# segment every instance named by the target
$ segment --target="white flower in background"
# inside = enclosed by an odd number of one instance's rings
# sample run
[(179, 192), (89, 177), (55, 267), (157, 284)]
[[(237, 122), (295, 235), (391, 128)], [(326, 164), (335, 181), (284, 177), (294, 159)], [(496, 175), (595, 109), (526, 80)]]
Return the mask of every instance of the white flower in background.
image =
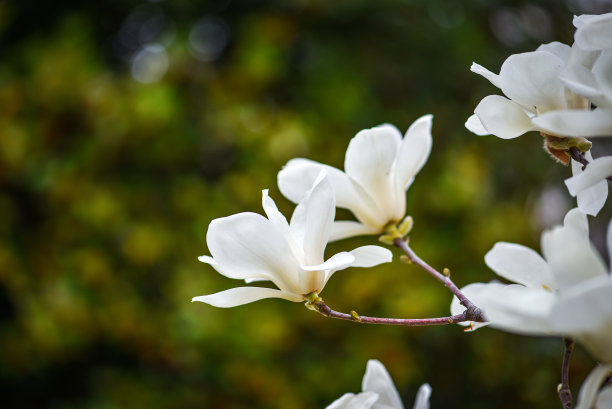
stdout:
[[(496, 74), (475, 63), (472, 64), (471, 70), (487, 79), (494, 85), (502, 90), (506, 97), (498, 95), (487, 96), (479, 103), (474, 112), (465, 125), (471, 131), (479, 135), (492, 134), (504, 139), (515, 138), (529, 131), (541, 131), (550, 133), (547, 127), (541, 126), (542, 118), (557, 110), (588, 110), (589, 104), (586, 98), (569, 93), (559, 78), (559, 75), (570, 61), (577, 61), (588, 66), (591, 58), (590, 54), (558, 42), (553, 42), (539, 46), (536, 51), (512, 55), (505, 60), (500, 69), (500, 73)], [(560, 137), (575, 136), (594, 136), (588, 130), (577, 133), (562, 131), (553, 134)]]
[(575, 41), (583, 50), (603, 50), (612, 48), (612, 13), (608, 13), (601, 15), (583, 15), (574, 17), (573, 24), (577, 29), (575, 35)]
[(325, 169), (334, 188), (337, 206), (351, 211), (359, 221), (338, 221), (334, 223), (331, 241), (353, 236), (367, 234), (380, 234), (389, 223), (398, 223), (404, 218), (406, 211), (406, 191), (426, 161), (431, 150), (432, 140), (431, 131), (432, 115), (425, 115), (414, 122), (403, 137), (396, 127), (388, 124), (361, 131), (351, 140), (346, 153), (344, 166), (345, 172), (320, 163), (305, 159), (294, 159), (288, 162), (278, 175), (278, 184), (281, 191), (288, 199), (296, 203), (302, 200), (320, 170)]
[[(612, 296), (612, 280), (601, 257), (589, 241), (587, 217), (578, 209), (572, 209), (567, 213), (563, 225), (542, 233), (541, 245), (544, 258), (534, 251), (521, 245), (501, 242), (496, 244), (485, 256), (485, 263), (502, 278), (518, 283), (509, 285), (496, 282), (471, 284), (462, 289), (465, 295), (483, 310), (491, 326), (511, 332), (534, 335), (559, 335), (576, 337), (598, 360), (612, 363)], [(452, 314), (460, 313), (463, 309), (455, 297), (451, 306)], [(608, 229), (608, 249), (612, 255), (612, 222)]]
[[(326, 409), (404, 409), (399, 395), (389, 374), (382, 363), (377, 360), (368, 360), (366, 371), (362, 383), (362, 392), (358, 394), (347, 393), (329, 405)], [(413, 409), (430, 409), (429, 400), (431, 393), (431, 388), (428, 384), (424, 384), (419, 388)]]
[(263, 206), (267, 218), (255, 213), (241, 213), (213, 220), (208, 228), (207, 243), (212, 256), (203, 256), (198, 259), (211, 265), (221, 274), (230, 278), (251, 281), (272, 281), (279, 289), (255, 287), (239, 287), (209, 295), (194, 297), (192, 301), (200, 301), (218, 307), (233, 307), (266, 298), (281, 298), (296, 302), (303, 301), (306, 294), (320, 292), (334, 272), (349, 267), (369, 267), (391, 261), (392, 255), (389, 250), (376, 246), (362, 246), (350, 252), (341, 252), (324, 261), (324, 250), (328, 241), (335, 213), (335, 207), (333, 189), (325, 173), (321, 172), (296, 208), (289, 224), (276, 207), (267, 190), (263, 191)]
[(612, 386), (608, 385), (601, 388), (602, 383), (606, 378), (608, 376), (612, 375), (612, 365), (598, 365), (589, 375), (581, 387), (578, 397), (577, 404), (575, 409), (608, 409), (612, 408)]
[(612, 157), (603, 157), (593, 160), (590, 151), (585, 153), (585, 158), (591, 162), (583, 171), (582, 169), (583, 165), (572, 159), (572, 170), (574, 176), (565, 180), (565, 183), (571, 195), (577, 198), (577, 203), (580, 210), (584, 213), (589, 215), (596, 216), (603, 207), (606, 201), (608, 194), (608, 182), (605, 177), (612, 175)]

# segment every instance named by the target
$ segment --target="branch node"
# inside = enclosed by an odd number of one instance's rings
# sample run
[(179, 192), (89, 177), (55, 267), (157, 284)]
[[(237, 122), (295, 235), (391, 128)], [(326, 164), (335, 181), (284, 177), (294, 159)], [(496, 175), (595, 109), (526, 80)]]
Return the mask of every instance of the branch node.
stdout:
[(362, 321), (360, 317), (356, 311), (352, 310), (350, 312), (351, 318), (355, 321), (360, 322)]
[(443, 270), (443, 275), (447, 277), (450, 277), (451, 271), (450, 273), (450, 269), (445, 267)]

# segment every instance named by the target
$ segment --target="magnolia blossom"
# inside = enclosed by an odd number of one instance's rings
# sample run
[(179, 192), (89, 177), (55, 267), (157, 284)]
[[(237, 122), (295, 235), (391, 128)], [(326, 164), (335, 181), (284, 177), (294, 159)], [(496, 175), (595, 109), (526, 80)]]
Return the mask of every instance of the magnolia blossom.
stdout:
[(608, 194), (608, 183), (605, 179), (612, 174), (612, 157), (603, 157), (593, 160), (590, 151), (585, 153), (585, 158), (591, 162), (584, 170), (582, 164), (572, 159), (572, 170), (574, 176), (565, 180), (565, 182), (571, 195), (577, 198), (577, 203), (580, 210), (586, 214), (596, 216), (603, 207), (606, 201)]
[(612, 386), (609, 385), (602, 388), (601, 387), (602, 382), (607, 378), (605, 377), (612, 375), (612, 365), (598, 365), (589, 375), (581, 387), (578, 397), (576, 409), (608, 409), (612, 408)]
[[(366, 371), (362, 383), (362, 392), (358, 394), (347, 393), (329, 405), (326, 409), (404, 409), (399, 395), (389, 374), (382, 363), (377, 360), (368, 360)], [(419, 388), (413, 409), (429, 409), (429, 399), (432, 391), (429, 384), (424, 384)]]
[(601, 15), (583, 15), (574, 17), (573, 24), (577, 29), (575, 35), (575, 41), (583, 50), (603, 50), (612, 48), (612, 13), (608, 13)]
[[(499, 242), (485, 256), (485, 263), (501, 277), (516, 283), (508, 285), (496, 282), (470, 284), (462, 290), (469, 299), (482, 308), (489, 323), (494, 327), (512, 332), (534, 335), (559, 335), (576, 337), (596, 358), (604, 362), (612, 363), (612, 302), (612, 279), (601, 257), (589, 241), (587, 217), (578, 209), (573, 209), (565, 216), (564, 225), (543, 233), (541, 240), (543, 257), (529, 248), (516, 244)], [(451, 306), (453, 314), (460, 313), (462, 309), (456, 297)], [(608, 248), (612, 255), (612, 222), (608, 229)]]
[(200, 301), (218, 307), (233, 307), (266, 298), (281, 298), (296, 302), (302, 301), (307, 294), (320, 292), (334, 272), (349, 267), (369, 267), (391, 261), (392, 255), (388, 250), (377, 246), (364, 246), (349, 252), (341, 252), (324, 261), (324, 250), (328, 241), (335, 213), (335, 207), (333, 189), (325, 172), (321, 172), (296, 208), (289, 223), (278, 210), (274, 202), (268, 195), (268, 191), (264, 189), (262, 202), (267, 218), (255, 213), (241, 213), (213, 220), (208, 228), (207, 243), (212, 256), (201, 256), (199, 260), (212, 266), (221, 274), (230, 278), (250, 281), (272, 281), (279, 289), (256, 287), (239, 287), (209, 295), (194, 297), (192, 301)]
[(302, 200), (321, 169), (325, 169), (334, 188), (336, 206), (350, 210), (359, 221), (338, 221), (334, 223), (332, 231), (332, 240), (366, 234), (380, 234), (389, 223), (398, 223), (404, 218), (406, 211), (406, 200), (405, 193), (428, 158), (432, 143), (431, 129), (432, 115), (425, 115), (414, 122), (403, 137), (396, 127), (388, 124), (361, 131), (350, 141), (345, 157), (344, 172), (332, 167), (306, 159), (294, 159), (288, 162), (278, 175), (278, 184), (281, 191), (288, 199), (296, 203)]
[(569, 93), (558, 76), (570, 62), (589, 66), (592, 56), (576, 47), (571, 48), (559, 42), (554, 42), (540, 46), (535, 51), (512, 55), (505, 60), (498, 75), (475, 63), (472, 64), (471, 70), (487, 79), (494, 85), (502, 90), (506, 97), (498, 95), (487, 96), (479, 103), (474, 112), (465, 125), (469, 130), (479, 135), (492, 134), (504, 139), (515, 138), (529, 131), (541, 131), (562, 137), (571, 136), (592, 136), (601, 134), (598, 130), (594, 131), (588, 127), (569, 131), (562, 129), (552, 132), (545, 120), (547, 116), (559, 110), (589, 110), (589, 101), (582, 96)]

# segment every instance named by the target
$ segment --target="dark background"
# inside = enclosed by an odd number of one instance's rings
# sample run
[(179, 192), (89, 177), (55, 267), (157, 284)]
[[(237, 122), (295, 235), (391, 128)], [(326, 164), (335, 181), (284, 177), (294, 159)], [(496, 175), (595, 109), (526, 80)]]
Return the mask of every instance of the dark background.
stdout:
[[(562, 184), (570, 171), (552, 162), (541, 149), (541, 137), (534, 132), (511, 141), (473, 135), (462, 126), (480, 99), (499, 90), (468, 70), (473, 60), (496, 72), (506, 57), (554, 40), (572, 44), (572, 14), (612, 12), (610, 1), (399, 1), (391, 0), (189, 1), (143, 2), (117, 1), (0, 1), (0, 400), (6, 408), (322, 408), (347, 391), (358, 392), (367, 359), (376, 357), (387, 366), (408, 408), (421, 382), (433, 386), (432, 408), (557, 408), (562, 340), (525, 337), (484, 329), (465, 335), (460, 327), (402, 329), (333, 321), (284, 300), (267, 300), (228, 310), (190, 302), (191, 298), (238, 285), (195, 259), (206, 253), (205, 232), (211, 219), (242, 211), (261, 211), (261, 190), (267, 188), (287, 216), (293, 207), (276, 189), (276, 173), (288, 159), (301, 156), (342, 167), (347, 142), (358, 130), (391, 121), (403, 131), (420, 115), (434, 113), (434, 146), (430, 159), (408, 192), (408, 210), (416, 222), (410, 243), (432, 266), (450, 268), (457, 285), (494, 279), (482, 258), (497, 240), (522, 243), (538, 250), (541, 229), (561, 221), (564, 211), (575, 205)], [(327, 303), (339, 310), (394, 317), (447, 316), (450, 293), (417, 268), (397, 262), (376, 268), (339, 271), (323, 292)], [(595, 362), (579, 347), (572, 362), (571, 383), (575, 393)], [(610, 208), (592, 222), (594, 239), (601, 248)], [(371, 243), (375, 238), (360, 238), (329, 245), (327, 254)], [(598, 139), (593, 152), (609, 152), (610, 144)]]

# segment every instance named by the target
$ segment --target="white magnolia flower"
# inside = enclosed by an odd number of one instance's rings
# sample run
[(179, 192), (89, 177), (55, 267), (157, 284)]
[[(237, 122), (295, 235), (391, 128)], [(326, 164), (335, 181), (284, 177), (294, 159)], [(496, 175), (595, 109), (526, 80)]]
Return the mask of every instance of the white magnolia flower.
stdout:
[(565, 182), (571, 195), (577, 198), (578, 207), (584, 213), (589, 215), (596, 216), (603, 207), (606, 201), (608, 194), (608, 184), (606, 177), (612, 175), (612, 157), (603, 157), (593, 160), (590, 151), (585, 153), (585, 158), (591, 162), (583, 171), (582, 169), (583, 165), (572, 159), (572, 171), (574, 176), (565, 180)]
[(608, 385), (601, 388), (601, 384), (606, 378), (608, 376), (612, 375), (612, 365), (599, 365), (594, 368), (585, 381), (582, 386), (579, 393), (577, 402), (576, 409), (608, 409), (612, 408), (612, 386)]
[(251, 281), (272, 281), (279, 289), (255, 287), (239, 287), (209, 295), (194, 297), (192, 301), (201, 301), (217, 307), (233, 307), (266, 298), (281, 298), (296, 302), (303, 301), (306, 294), (320, 292), (334, 272), (349, 267), (369, 267), (391, 261), (392, 255), (389, 250), (376, 246), (362, 246), (350, 252), (341, 252), (324, 261), (324, 251), (328, 241), (335, 213), (335, 207), (333, 189), (325, 173), (321, 172), (315, 180), (313, 185), (296, 208), (289, 224), (276, 207), (267, 190), (263, 191), (263, 206), (267, 218), (255, 213), (241, 213), (213, 220), (208, 228), (207, 243), (212, 256), (203, 256), (198, 259), (211, 265), (221, 274), (230, 278)]
[(587, 136), (601, 135), (600, 130), (590, 127), (567, 130), (563, 129), (550, 130), (546, 118), (559, 110), (575, 113), (585, 109), (588, 113), (589, 102), (586, 98), (568, 92), (563, 82), (559, 79), (559, 75), (569, 63), (589, 66), (593, 57), (590, 53), (585, 53), (577, 47), (571, 48), (559, 41), (539, 46), (535, 51), (512, 55), (505, 60), (498, 75), (475, 63), (471, 65), (471, 70), (489, 80), (492, 84), (501, 89), (505, 96), (495, 95), (486, 96), (479, 104), (465, 125), (471, 131), (479, 135), (492, 134), (504, 139), (515, 138), (529, 131), (540, 131), (562, 137)]
[[(587, 217), (578, 209), (573, 209), (565, 216), (564, 224), (542, 234), (541, 245), (544, 258), (531, 249), (521, 245), (501, 242), (496, 244), (485, 256), (485, 263), (501, 277), (516, 283), (509, 285), (494, 282), (486, 284), (480, 283), (471, 284), (462, 289), (466, 296), (483, 310), (488, 321), (494, 327), (511, 332), (534, 335), (559, 335), (576, 337), (597, 358), (605, 362), (612, 362), (612, 302), (612, 279), (601, 257), (589, 241)], [(451, 306), (453, 314), (461, 313), (462, 308), (455, 297)], [(608, 247), (612, 255), (612, 222), (608, 229)]]
[[(357, 394), (347, 393), (329, 405), (326, 409), (404, 409), (399, 395), (389, 374), (383, 364), (377, 360), (368, 360), (366, 371), (362, 383), (362, 392)], [(429, 384), (424, 384), (419, 388), (413, 409), (429, 409), (429, 399), (432, 391)]]
[(305, 159), (294, 159), (288, 162), (278, 175), (278, 184), (281, 191), (288, 199), (296, 203), (301, 201), (321, 169), (325, 169), (334, 188), (337, 206), (351, 211), (359, 221), (338, 221), (333, 224), (332, 240), (366, 234), (380, 234), (389, 223), (398, 223), (404, 218), (406, 211), (406, 191), (428, 158), (432, 143), (431, 129), (432, 115), (426, 115), (413, 122), (402, 140), (402, 134), (394, 126), (387, 124), (361, 131), (351, 140), (346, 153), (344, 166), (345, 172), (320, 163)]
[(612, 48), (612, 13), (608, 13), (601, 15), (583, 15), (574, 17), (573, 24), (577, 29), (575, 35), (575, 41), (583, 50), (603, 50)]
[[(569, 64), (559, 73), (559, 79), (568, 90), (575, 95), (579, 95), (587, 99), (596, 108), (592, 110), (563, 109), (555, 111), (534, 120), (535, 124), (548, 132), (558, 135), (579, 136), (612, 136), (612, 48), (601, 52), (591, 52), (591, 55), (597, 55), (592, 65), (587, 65), (576, 63)], [(608, 24), (612, 24), (611, 20)]]

